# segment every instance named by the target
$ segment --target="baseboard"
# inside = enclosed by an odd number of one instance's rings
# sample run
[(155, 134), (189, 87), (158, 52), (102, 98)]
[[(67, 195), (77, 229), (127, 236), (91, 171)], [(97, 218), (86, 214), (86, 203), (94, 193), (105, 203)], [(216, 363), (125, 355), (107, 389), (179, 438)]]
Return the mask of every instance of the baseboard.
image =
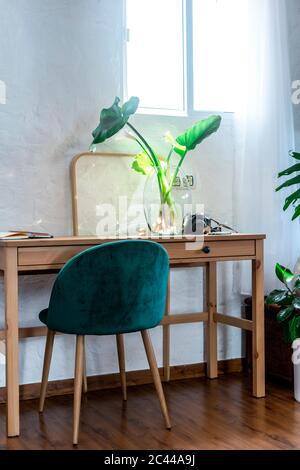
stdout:
[[(177, 380), (202, 377), (206, 375), (206, 363), (175, 366), (171, 367), (170, 381)], [(116, 388), (120, 387), (120, 380), (118, 372), (113, 374), (101, 375), (88, 377), (88, 390), (91, 391)], [(73, 379), (65, 379), (67, 380), (50, 381), (48, 385), (47, 396), (55, 396), (73, 394)], [(151, 374), (149, 370), (142, 370), (138, 371), (130, 371), (126, 374), (128, 386), (147, 384), (152, 382)], [(240, 372), (244, 369), (242, 359), (237, 359), (219, 361), (218, 365), (219, 373), (221, 374), (229, 372)], [(39, 397), (40, 389), (40, 383), (33, 384), (20, 385), (20, 400), (26, 400), (35, 399)], [(6, 399), (6, 387), (0, 388), (0, 403), (5, 403)], [(163, 368), (160, 369), (161, 377), (163, 374)]]

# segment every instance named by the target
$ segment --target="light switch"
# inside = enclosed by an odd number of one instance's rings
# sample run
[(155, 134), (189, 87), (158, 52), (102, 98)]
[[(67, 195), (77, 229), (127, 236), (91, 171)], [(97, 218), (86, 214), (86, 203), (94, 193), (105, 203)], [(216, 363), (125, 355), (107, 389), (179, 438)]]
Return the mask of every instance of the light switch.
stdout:
[(174, 188), (179, 189), (185, 189), (189, 188), (191, 189), (195, 189), (196, 186), (195, 181), (195, 177), (192, 175), (186, 175), (182, 177), (177, 176), (176, 180), (175, 178)]

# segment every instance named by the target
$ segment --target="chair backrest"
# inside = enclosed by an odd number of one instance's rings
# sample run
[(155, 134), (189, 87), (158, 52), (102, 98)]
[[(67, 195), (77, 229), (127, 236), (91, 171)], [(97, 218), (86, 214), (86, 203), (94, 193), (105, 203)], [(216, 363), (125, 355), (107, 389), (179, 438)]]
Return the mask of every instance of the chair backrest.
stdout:
[(94, 247), (83, 252), (71, 259), (60, 272), (55, 282), (51, 296), (48, 313), (47, 324), (50, 329), (67, 333), (85, 335), (107, 335), (138, 331), (155, 327), (163, 317), (166, 300), (169, 266), (168, 254), (164, 248), (158, 244), (151, 241), (135, 240), (127, 240), (109, 243)]

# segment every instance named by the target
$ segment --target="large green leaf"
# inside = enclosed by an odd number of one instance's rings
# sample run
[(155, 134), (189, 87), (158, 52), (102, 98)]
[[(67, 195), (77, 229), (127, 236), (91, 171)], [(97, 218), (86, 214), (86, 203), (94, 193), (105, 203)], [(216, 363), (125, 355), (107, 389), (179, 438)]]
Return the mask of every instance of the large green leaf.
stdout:
[(165, 133), (165, 141), (171, 145), (173, 149), (180, 157), (184, 157), (185, 156), (187, 152), (187, 148), (186, 147), (179, 144), (175, 139), (172, 134), (169, 131)]
[(293, 289), (295, 290), (299, 290), (300, 288), (300, 275), (297, 275), (294, 280), (294, 284)]
[(297, 160), (300, 160), (300, 153), (295, 152), (291, 152), (290, 155)]
[(288, 321), (284, 323), (284, 333), (285, 339), (288, 344), (292, 344), (296, 339), (300, 338), (300, 317), (298, 316), (292, 316), (294, 317), (288, 320)]
[(120, 98), (116, 97), (114, 103), (110, 108), (102, 110), (100, 116), (100, 122), (97, 128), (93, 132), (92, 134), (94, 138), (92, 145), (95, 145), (103, 142), (114, 135), (118, 132), (124, 127), (128, 120), (130, 116), (135, 113), (138, 107), (139, 103), (139, 99), (136, 97), (131, 97), (129, 101), (122, 106), (122, 108), (119, 106)]
[(296, 297), (293, 302), (293, 305), (295, 309), (300, 310), (300, 297)]
[(151, 160), (146, 152), (141, 152), (134, 157), (134, 160), (132, 164), (132, 169), (147, 176), (152, 174), (154, 168)]
[(175, 152), (177, 152), (182, 158), (187, 152), (187, 151), (194, 150), (198, 144), (202, 143), (201, 142), (219, 129), (222, 120), (221, 116), (217, 116), (213, 115), (208, 118), (198, 122), (192, 127), (183, 134), (177, 137), (176, 142), (181, 146), (186, 147), (186, 150), (183, 156), (179, 149), (174, 148)]
[(298, 205), (295, 210), (294, 214), (292, 218), (292, 222), (293, 221), (300, 216), (300, 205)]
[(139, 104), (139, 98), (135, 97), (131, 97), (130, 100), (125, 103), (124, 104), (122, 107), (122, 112), (124, 116), (125, 117), (129, 118), (131, 114), (132, 115), (135, 114), (136, 110), (137, 111)]
[(297, 164), (296, 164), (283, 171), (278, 174), (278, 178), (282, 177), (283, 176), (287, 176), (293, 174), (291, 173), (299, 172), (300, 170), (300, 163), (299, 163)]
[(286, 211), (292, 203), (296, 202), (299, 198), (300, 200), (300, 189), (299, 189), (292, 194), (286, 198), (285, 203), (283, 208), (285, 212)]
[(266, 300), (266, 304), (269, 305), (275, 304), (284, 305), (289, 305), (293, 300), (293, 298), (289, 300), (289, 292), (286, 290), (282, 290), (276, 289), (270, 293)]
[(278, 263), (277, 263), (275, 269), (277, 277), (281, 282), (286, 284), (286, 283), (291, 281), (294, 277), (294, 274), (287, 268), (286, 268)]
[[(280, 178), (283, 176), (288, 176), (298, 172), (298, 175), (286, 181), (278, 187), (277, 186), (276, 191), (280, 191), (281, 189), (290, 187), (296, 185), (300, 185), (300, 163), (298, 163), (293, 165), (285, 170), (279, 173), (278, 176)], [(300, 199), (300, 189), (297, 189), (294, 193), (290, 195), (286, 198), (285, 203), (282, 210), (286, 211), (291, 205), (296, 203), (296, 201)], [(298, 205), (295, 210), (293, 215), (292, 220), (293, 221), (299, 217), (300, 217), (300, 205)], [(295, 159), (299, 161), (300, 159), (300, 153), (294, 152), (290, 152), (290, 156)]]
[(292, 306), (290, 306), (280, 311), (277, 315), (277, 321), (280, 323), (282, 323), (290, 318), (294, 311), (294, 307)]
[(284, 188), (289, 187), (293, 185), (295, 185), (300, 184), (300, 175), (299, 175), (295, 177), (289, 180), (288, 180), (277, 188), (276, 187), (276, 191), (279, 191)]

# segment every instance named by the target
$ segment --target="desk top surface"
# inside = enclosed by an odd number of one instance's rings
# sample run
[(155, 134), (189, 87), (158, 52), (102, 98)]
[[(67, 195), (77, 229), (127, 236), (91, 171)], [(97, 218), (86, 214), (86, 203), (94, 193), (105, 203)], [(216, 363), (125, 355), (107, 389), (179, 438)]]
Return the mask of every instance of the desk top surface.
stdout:
[(15, 247), (19, 248), (34, 247), (61, 246), (84, 245), (96, 245), (102, 243), (125, 240), (131, 239), (132, 240), (151, 240), (160, 243), (180, 243), (203, 242), (222, 241), (257, 240), (262, 240), (266, 238), (266, 235), (262, 234), (230, 234), (226, 235), (209, 235), (198, 237), (187, 237), (183, 238), (177, 237), (123, 237), (112, 237), (108, 238), (91, 236), (76, 236), (58, 237), (43, 239), (30, 239), (0, 240), (0, 247)]

